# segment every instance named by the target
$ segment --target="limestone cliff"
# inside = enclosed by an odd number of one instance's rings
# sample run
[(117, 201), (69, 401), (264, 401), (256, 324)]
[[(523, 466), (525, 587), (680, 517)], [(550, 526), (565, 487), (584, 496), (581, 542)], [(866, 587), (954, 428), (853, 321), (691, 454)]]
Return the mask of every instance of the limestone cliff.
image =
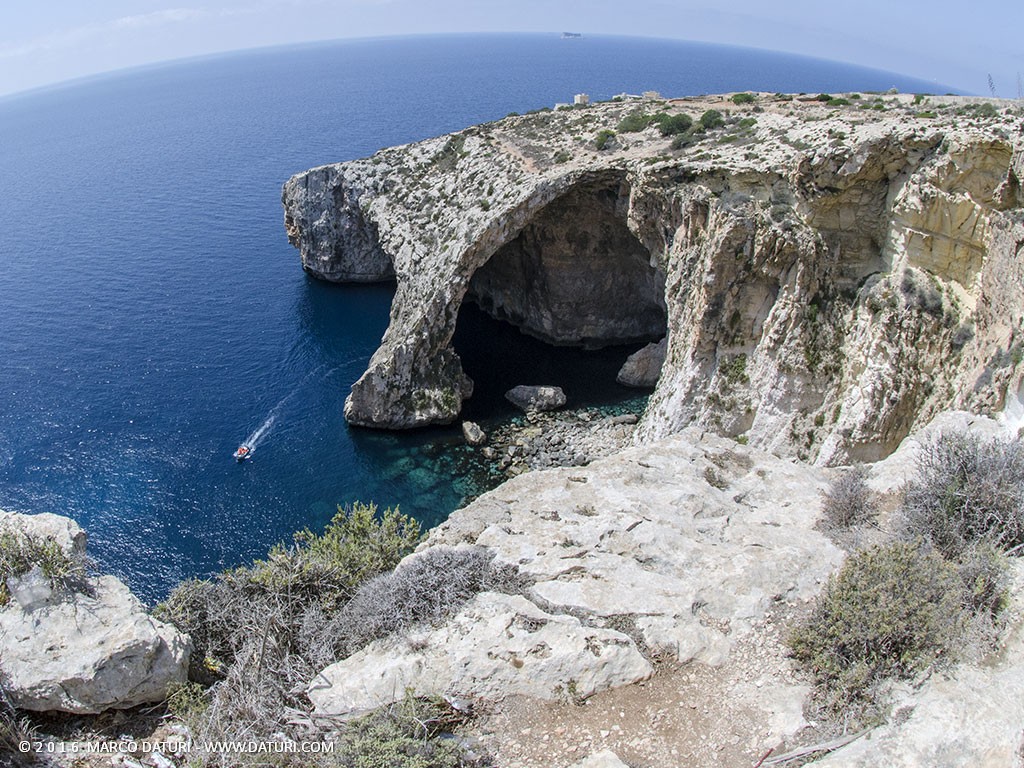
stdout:
[[(667, 337), (666, 363), (637, 435), (647, 441), (698, 424), (778, 452), (824, 463), (877, 459), (889, 453), (913, 428), (949, 406), (990, 413), (1019, 406), (1024, 348), (1024, 221), (1019, 178), (1024, 174), (1024, 120), (1019, 106), (945, 97), (918, 104), (910, 96), (859, 96), (830, 103), (761, 94), (752, 105), (738, 106), (721, 97), (660, 102), (635, 100), (515, 117), (296, 175), (283, 188), (286, 229), (308, 272), (333, 281), (398, 279), (390, 324), (380, 347), (346, 401), (345, 415), (353, 424), (396, 429), (452, 421), (473, 389), (451, 344), (460, 305), (469, 298), (494, 315), (550, 343), (594, 346)], [(708, 108), (722, 111), (725, 123), (677, 141), (662, 135), (656, 124), (595, 142), (599, 132), (616, 130), (624, 116), (685, 113), (697, 118)]]

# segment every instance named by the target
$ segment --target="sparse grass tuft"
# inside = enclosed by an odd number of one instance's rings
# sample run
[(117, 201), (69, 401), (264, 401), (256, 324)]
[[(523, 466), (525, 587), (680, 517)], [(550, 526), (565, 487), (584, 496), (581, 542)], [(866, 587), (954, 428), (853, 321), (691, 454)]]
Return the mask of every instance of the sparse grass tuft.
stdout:
[(11, 598), (7, 580), (21, 578), (37, 567), (54, 590), (88, 591), (87, 573), (89, 564), (86, 556), (68, 552), (54, 541), (33, 536), (17, 530), (6, 530), (0, 533), (0, 607), (7, 605)]

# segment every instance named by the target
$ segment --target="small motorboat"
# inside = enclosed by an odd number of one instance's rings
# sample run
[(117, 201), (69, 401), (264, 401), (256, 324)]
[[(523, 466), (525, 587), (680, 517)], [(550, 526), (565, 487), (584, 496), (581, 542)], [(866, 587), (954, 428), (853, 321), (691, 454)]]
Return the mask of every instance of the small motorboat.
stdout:
[(237, 462), (242, 462), (251, 457), (252, 452), (250, 447), (243, 444), (234, 452), (233, 456)]

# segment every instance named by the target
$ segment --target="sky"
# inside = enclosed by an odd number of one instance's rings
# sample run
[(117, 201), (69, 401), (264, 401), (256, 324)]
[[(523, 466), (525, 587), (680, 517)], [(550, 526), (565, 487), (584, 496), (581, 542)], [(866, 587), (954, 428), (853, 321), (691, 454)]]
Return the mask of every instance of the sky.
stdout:
[(696, 1), (642, 0), (52, 0), (43, 2), (0, 1), (0, 96), (73, 78), (160, 61), (257, 47), (343, 38), (454, 32), (577, 32), (665, 37), (763, 48), (820, 57), (893, 71), (977, 94), (989, 95), (989, 75), (999, 97), (1018, 98), (1024, 69), (1024, 3), (1019, 0), (927, 1), (921, 0), (798, 0), (773, 4), (764, 0)]

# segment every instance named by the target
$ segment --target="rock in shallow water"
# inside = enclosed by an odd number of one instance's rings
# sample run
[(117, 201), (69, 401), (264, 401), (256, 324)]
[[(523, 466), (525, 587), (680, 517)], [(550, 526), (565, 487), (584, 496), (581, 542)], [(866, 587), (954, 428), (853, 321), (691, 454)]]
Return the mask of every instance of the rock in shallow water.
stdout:
[(539, 386), (519, 385), (505, 393), (505, 398), (519, 408), (527, 412), (536, 411), (550, 411), (564, 406), (566, 402), (566, 397), (562, 389), (556, 386)]
[(484, 444), (487, 440), (487, 435), (479, 425), (471, 421), (464, 421), (462, 424), (462, 430), (464, 438), (469, 445), (474, 446), (479, 446)]

